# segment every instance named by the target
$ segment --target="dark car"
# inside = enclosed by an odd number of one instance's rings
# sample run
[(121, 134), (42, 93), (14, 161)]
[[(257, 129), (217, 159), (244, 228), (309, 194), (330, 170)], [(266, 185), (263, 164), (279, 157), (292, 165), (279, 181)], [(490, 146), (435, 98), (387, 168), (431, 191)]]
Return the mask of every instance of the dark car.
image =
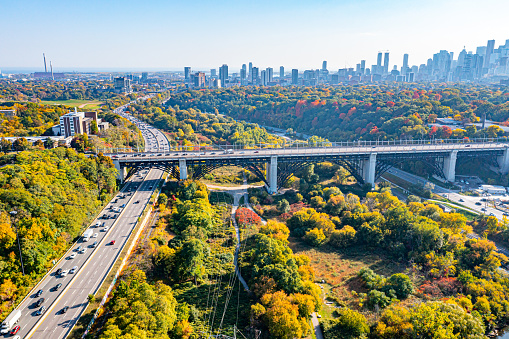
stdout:
[(138, 200), (133, 203), (135, 204), (139, 204), (141, 202)]
[(36, 307), (38, 307), (42, 305), (42, 304), (45, 300), (45, 298), (40, 298), (36, 303)]
[(54, 291), (58, 291), (62, 285), (60, 282), (59, 284), (58, 284), (54, 287)]
[(474, 204), (478, 205), (482, 205), (481, 202), (477, 202)]
[(56, 275), (60, 275), (62, 273), (62, 269), (60, 268), (56, 271)]
[(45, 312), (46, 308), (47, 307), (43, 306), (36, 312), (36, 315), (41, 315)]
[(18, 326), (16, 326), (11, 330), (10, 335), (14, 335), (17, 334), (20, 329), (20, 328), (19, 324)]
[(69, 308), (69, 306), (64, 306), (66, 307), (62, 308), (60, 312), (61, 314), (65, 314)]
[(38, 297), (42, 295), (43, 291), (41, 288), (36, 294), (36, 297)]

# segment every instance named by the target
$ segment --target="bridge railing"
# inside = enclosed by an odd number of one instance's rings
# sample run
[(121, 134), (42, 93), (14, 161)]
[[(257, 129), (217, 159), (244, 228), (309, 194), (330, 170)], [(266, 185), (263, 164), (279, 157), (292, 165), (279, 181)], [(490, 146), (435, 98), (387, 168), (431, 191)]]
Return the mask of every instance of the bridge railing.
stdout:
[[(185, 152), (220, 151), (235, 151), (253, 149), (293, 149), (316, 148), (330, 148), (371, 147), (375, 146), (380, 147), (387, 146), (434, 145), (436, 146), (448, 144), (483, 144), (487, 146), (507, 143), (509, 147), (509, 138), (505, 137), (499, 138), (483, 138), (441, 139), (416, 139), (380, 140), (364, 140), (335, 142), (323, 141), (291, 142), (269, 143), (245, 144), (233, 144), (179, 145), (171, 146), (169, 151), (158, 150), (150, 153)], [(123, 153), (142, 152), (142, 149), (130, 148), (102, 148), (97, 150), (98, 154), (100, 152), (109, 154), (114, 153)]]

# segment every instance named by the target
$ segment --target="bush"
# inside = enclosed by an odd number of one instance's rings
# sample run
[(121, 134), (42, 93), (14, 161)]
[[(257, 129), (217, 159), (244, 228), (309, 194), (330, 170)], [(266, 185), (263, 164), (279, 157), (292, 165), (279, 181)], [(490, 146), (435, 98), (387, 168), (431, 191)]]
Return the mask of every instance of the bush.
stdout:
[(366, 338), (370, 331), (366, 318), (361, 314), (353, 310), (345, 308), (338, 311), (338, 319), (329, 319), (322, 321), (321, 325), (325, 338), (330, 339), (359, 339)]

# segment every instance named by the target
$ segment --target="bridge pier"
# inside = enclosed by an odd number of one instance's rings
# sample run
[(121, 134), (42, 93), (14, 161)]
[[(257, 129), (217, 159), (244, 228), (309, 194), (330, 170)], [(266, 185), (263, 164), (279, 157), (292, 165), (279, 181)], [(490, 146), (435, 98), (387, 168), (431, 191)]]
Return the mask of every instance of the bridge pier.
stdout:
[(362, 175), (363, 173), (363, 178), (365, 183), (368, 183), (372, 185), (372, 187), (375, 187), (376, 164), (376, 161), (377, 153), (370, 153), (368, 159), (364, 161)]
[(450, 152), (449, 156), (444, 159), (444, 163), (443, 170), (446, 181), (453, 182), (455, 181), (455, 170), (458, 150), (454, 150)]
[(188, 176), (186, 161), (186, 159), (179, 159), (179, 164), (180, 180), (187, 180)]
[(117, 180), (119, 180), (120, 184), (122, 184), (126, 175), (126, 171), (125, 167), (121, 167), (120, 164), (121, 163), (117, 160), (113, 160), (113, 163), (115, 167), (117, 170)]
[(506, 174), (509, 173), (509, 148), (505, 148), (504, 152), (502, 156), (498, 157), (498, 162), (500, 167), (500, 171), (502, 174)]
[(277, 156), (271, 156), (270, 163), (267, 164), (267, 179), (268, 185), (267, 189), (270, 194), (275, 194), (278, 192), (277, 181), (278, 170), (277, 167)]

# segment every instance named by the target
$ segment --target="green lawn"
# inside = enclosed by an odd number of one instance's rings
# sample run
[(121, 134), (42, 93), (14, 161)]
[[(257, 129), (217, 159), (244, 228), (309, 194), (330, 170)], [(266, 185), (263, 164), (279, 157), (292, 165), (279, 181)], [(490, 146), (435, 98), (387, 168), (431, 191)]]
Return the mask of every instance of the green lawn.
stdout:
[(41, 101), (42, 104), (53, 105), (64, 105), (74, 107), (89, 109), (99, 109), (103, 102), (98, 101), (82, 100), (73, 99), (69, 100), (49, 101)]

